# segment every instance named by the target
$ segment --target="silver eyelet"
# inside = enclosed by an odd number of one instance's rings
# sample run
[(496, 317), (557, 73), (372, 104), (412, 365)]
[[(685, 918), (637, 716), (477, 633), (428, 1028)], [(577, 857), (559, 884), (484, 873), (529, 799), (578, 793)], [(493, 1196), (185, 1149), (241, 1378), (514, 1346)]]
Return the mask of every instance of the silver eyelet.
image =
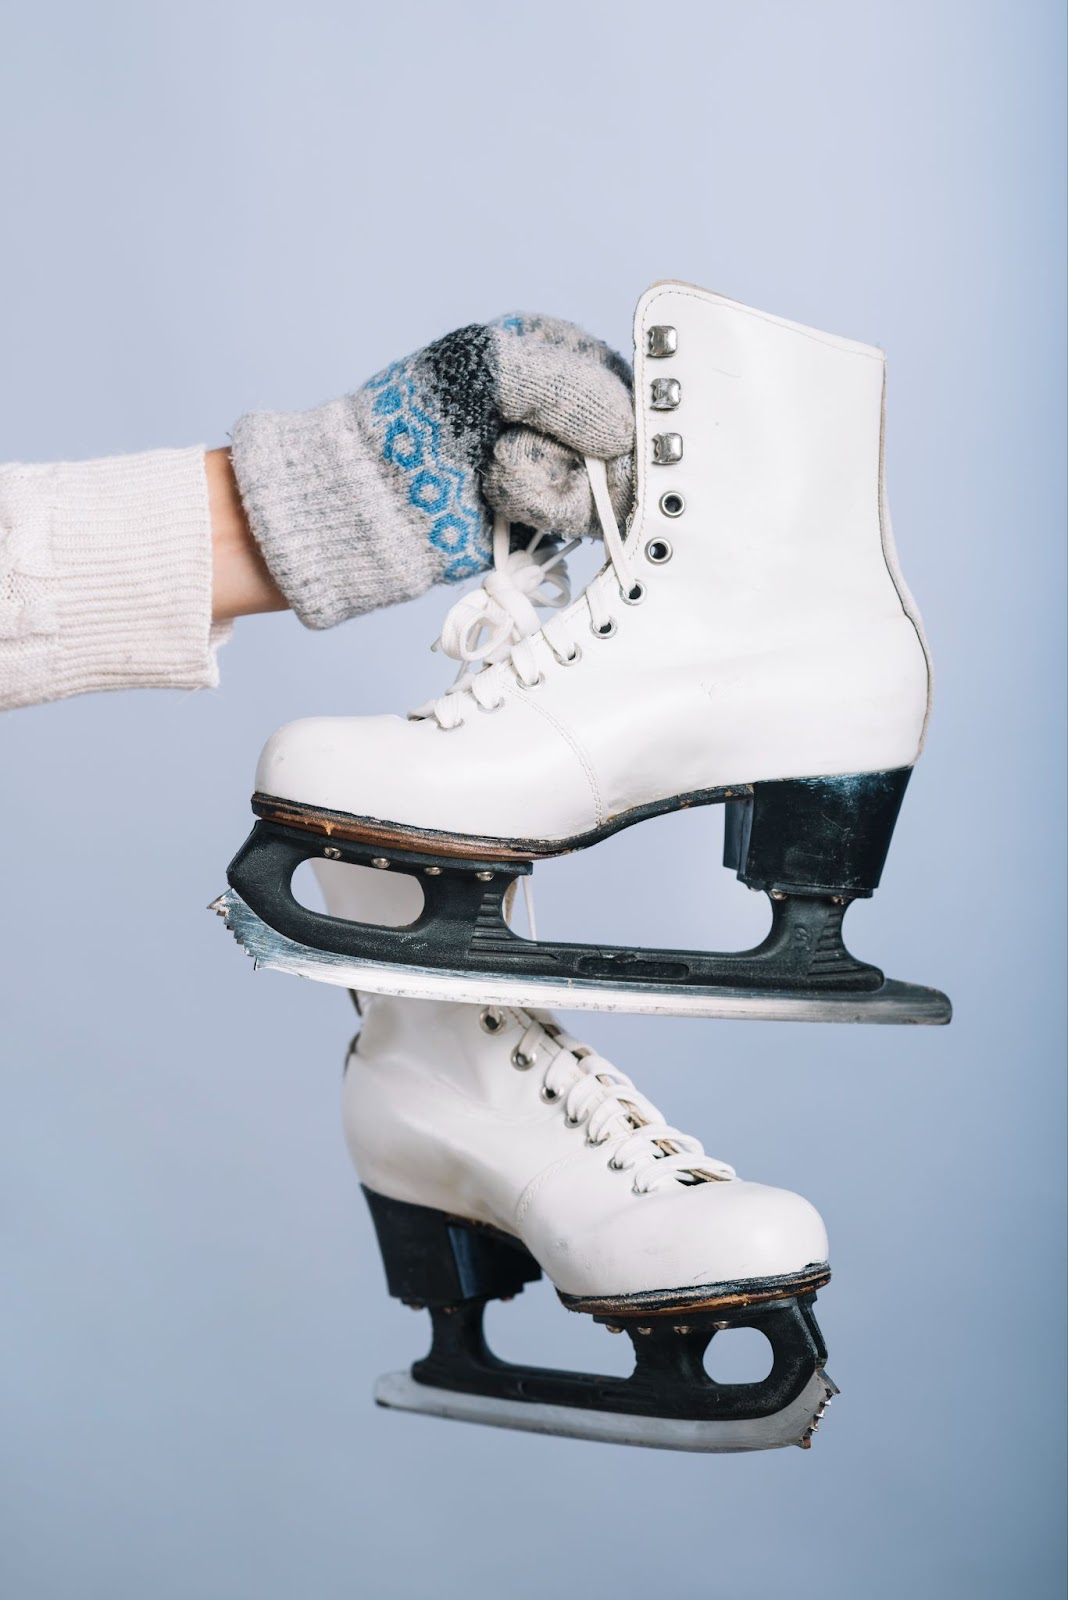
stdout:
[(629, 605), (636, 605), (641, 603), (646, 595), (645, 585), (637, 580), (628, 592), (620, 588), (620, 597), (623, 602)]
[(544, 672), (539, 671), (538, 675), (534, 680), (529, 683), (523, 682), (522, 687), (526, 689), (533, 689), (542, 685), (545, 681), (545, 676)]
[(505, 1025), (504, 1019), (499, 1011), (492, 1007), (487, 1007), (481, 1012), (479, 1020), (481, 1028), (488, 1034), (497, 1034)]
[(579, 1127), (584, 1119), (580, 1118), (573, 1118), (569, 1115), (565, 1115), (564, 1121), (564, 1125), (569, 1128), (575, 1128)]
[(609, 618), (607, 622), (599, 627), (595, 625), (591, 620), (590, 630), (594, 637), (600, 639), (606, 639), (612, 637), (617, 631), (617, 625), (614, 619)]
[(511, 1055), (511, 1064), (517, 1070), (524, 1071), (528, 1070), (535, 1064), (536, 1056), (532, 1055), (528, 1056), (517, 1047), (513, 1051)]
[(540, 1091), (540, 1096), (543, 1101), (547, 1103), (553, 1103), (560, 1098), (558, 1092), (543, 1084)]
[(476, 702), (479, 710), (485, 714), (491, 714), (500, 710), (505, 704), (506, 697), (501, 696), (497, 701), (487, 707), (480, 702)]
[(670, 518), (676, 518), (682, 515), (685, 509), (685, 501), (682, 495), (675, 491), (667, 491), (660, 497), (659, 508), (662, 514)]
[(644, 552), (647, 560), (656, 565), (664, 564), (671, 559), (673, 552), (672, 546), (668, 540), (660, 538), (654, 538), (647, 542)]
[(580, 645), (575, 644), (573, 648), (572, 653), (568, 656), (562, 656), (553, 650), (554, 658), (558, 665), (566, 667), (576, 664), (581, 658), (582, 653)]

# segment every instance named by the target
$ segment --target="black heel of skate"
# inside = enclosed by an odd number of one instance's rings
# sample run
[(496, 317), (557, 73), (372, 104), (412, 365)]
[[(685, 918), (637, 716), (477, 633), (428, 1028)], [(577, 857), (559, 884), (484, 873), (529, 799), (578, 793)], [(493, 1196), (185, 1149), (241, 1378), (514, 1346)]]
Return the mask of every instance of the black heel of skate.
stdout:
[(802, 982), (817, 989), (820, 985), (874, 991), (885, 987), (881, 970), (853, 958), (843, 941), (842, 922), (853, 899), (870, 897), (879, 883), (911, 768), (890, 771), (837, 777), (787, 780), (753, 784), (750, 796), (726, 802), (723, 864), (752, 889), (766, 891), (771, 899), (773, 920), (764, 948), (772, 952), (785, 971), (800, 965)]
[(383, 1197), (365, 1187), (363, 1191), (369, 1207), (383, 1260), (390, 1295), (418, 1308), (454, 1307), (465, 1301), (512, 1297), (541, 1276), (540, 1268), (522, 1245), (487, 1227), (453, 1218), (440, 1211)]
[(754, 784), (751, 796), (726, 801), (724, 865), (751, 887), (772, 893), (854, 898), (871, 896), (879, 882), (911, 769), (903, 768), (890, 771), (838, 777), (787, 780)]

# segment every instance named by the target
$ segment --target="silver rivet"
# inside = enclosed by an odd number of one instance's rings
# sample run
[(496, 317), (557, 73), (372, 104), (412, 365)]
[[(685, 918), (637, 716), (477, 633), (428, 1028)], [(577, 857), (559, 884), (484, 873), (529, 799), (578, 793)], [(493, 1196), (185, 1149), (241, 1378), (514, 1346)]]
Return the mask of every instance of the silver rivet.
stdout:
[(650, 357), (659, 359), (673, 355), (677, 352), (678, 342), (677, 328), (669, 325), (651, 325), (647, 332), (647, 352)]
[(676, 433), (664, 433), (653, 436), (653, 458), (654, 464), (674, 464), (680, 461), (683, 455), (683, 441), (682, 436)]
[(786, 893), (782, 891), (769, 891), (771, 899), (775, 901), (784, 901), (787, 897)]
[(622, 1325), (611, 1323), (605, 1323), (604, 1326), (607, 1332), (611, 1334), (619, 1334), (623, 1332), (623, 1328)]
[(667, 491), (660, 497), (659, 506), (661, 513), (670, 518), (676, 518), (682, 515), (685, 509), (685, 502), (681, 494), (676, 491)]
[(492, 880), (494, 876), (493, 871), (481, 870), (475, 874), (477, 880), (481, 882), (488, 882)]
[(673, 552), (670, 542), (665, 539), (654, 539), (649, 541), (645, 547), (645, 553), (647, 560), (654, 564), (664, 564), (670, 560)]
[(388, 869), (390, 865), (389, 859), (384, 857), (374, 857), (371, 862), (372, 866), (378, 869)]
[(605, 639), (612, 637), (617, 632), (617, 625), (614, 619), (609, 618), (605, 623), (598, 626), (591, 622), (590, 627), (591, 631), (596, 638)]
[(687, 1335), (693, 1332), (691, 1325), (682, 1324), (673, 1326), (673, 1332), (679, 1335)]
[(483, 1031), (493, 1035), (501, 1030), (504, 1025), (504, 1020), (499, 1011), (492, 1007), (487, 1007), (481, 1012), (479, 1020)]
[(327, 846), (323, 848), (323, 856), (328, 859), (337, 860), (341, 858), (342, 853), (339, 847), (333, 846)]
[(720, 1331), (728, 1329), (731, 1325), (729, 1321), (724, 1320), (714, 1322), (713, 1326), (715, 1330)]
[(424, 874), (428, 876), (436, 876), (441, 875), (443, 869), (439, 866), (430, 865), (424, 868)]
[(676, 409), (679, 405), (681, 400), (681, 386), (677, 379), (656, 378), (651, 385), (651, 408), (660, 411), (667, 411)]
[(639, 1335), (651, 1335), (653, 1331), (652, 1327), (648, 1326), (639, 1326), (634, 1330)]

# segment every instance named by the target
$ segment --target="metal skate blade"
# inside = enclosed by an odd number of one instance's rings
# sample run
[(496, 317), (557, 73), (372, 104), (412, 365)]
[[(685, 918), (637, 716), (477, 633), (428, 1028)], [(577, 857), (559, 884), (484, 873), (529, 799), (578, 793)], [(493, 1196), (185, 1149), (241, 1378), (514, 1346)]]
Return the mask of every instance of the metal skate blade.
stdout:
[(798, 1398), (778, 1413), (760, 1418), (729, 1421), (680, 1420), (499, 1399), (450, 1391), (418, 1383), (407, 1370), (382, 1376), (375, 1385), (374, 1400), (380, 1406), (450, 1419), (524, 1431), (610, 1443), (694, 1452), (719, 1453), (752, 1451), (797, 1445), (805, 1448), (836, 1388), (823, 1372), (815, 1372)]
[(784, 992), (654, 986), (623, 989), (589, 983), (525, 977), (492, 977), (390, 964), (370, 965), (306, 946), (274, 931), (231, 888), (211, 904), (256, 964), (354, 990), (411, 998), (571, 1010), (770, 1021), (935, 1025), (948, 1023), (953, 1013), (947, 996), (936, 990), (889, 980), (872, 993), (802, 995)]

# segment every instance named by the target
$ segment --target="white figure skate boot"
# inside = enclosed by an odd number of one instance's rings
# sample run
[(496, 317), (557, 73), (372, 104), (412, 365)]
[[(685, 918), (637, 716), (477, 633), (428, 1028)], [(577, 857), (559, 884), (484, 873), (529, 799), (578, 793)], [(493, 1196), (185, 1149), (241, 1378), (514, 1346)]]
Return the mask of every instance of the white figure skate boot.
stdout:
[[(822, 1370), (826, 1354), (810, 1308), (829, 1275), (826, 1232), (814, 1207), (796, 1194), (745, 1181), (672, 1126), (621, 1072), (568, 1036), (547, 1013), (361, 995), (362, 1028), (351, 1049), (344, 1086), (344, 1127), (375, 1223), (391, 1294), (431, 1311), (433, 1348), (412, 1370), (380, 1380), (379, 1403), (498, 1425), (686, 1449), (733, 1450), (807, 1443), (834, 1388)], [(487, 1300), (511, 1297), (544, 1270), (566, 1305), (632, 1337), (637, 1365), (628, 1379), (519, 1367), (498, 1361), (485, 1346), (481, 1321)], [(775, 1354), (771, 1373), (756, 1384), (716, 1384), (701, 1360), (717, 1330), (753, 1326), (765, 1333)], [(334, 915), (379, 915), (396, 905), (403, 880), (345, 867), (319, 873)]]
[[(848, 903), (876, 888), (906, 784), (922, 744), (930, 678), (920, 619), (897, 568), (882, 469), (884, 358), (879, 350), (783, 321), (682, 283), (665, 283), (642, 297), (635, 322), (636, 506), (624, 536), (614, 525), (602, 462), (588, 462), (609, 559), (581, 597), (533, 632), (517, 624), (510, 647), (409, 720), (393, 716), (298, 721), (276, 732), (261, 755), (252, 807), (262, 820), (231, 867), (221, 910), (259, 960), (364, 990), (504, 1003), (822, 1020), (948, 1021), (945, 996), (893, 983), (846, 951), (840, 929)], [(537, 859), (584, 847), (659, 812), (719, 802), (727, 804), (725, 864), (772, 898), (773, 928), (760, 946), (739, 954), (621, 949), (522, 940), (504, 921), (505, 891)], [(298, 861), (320, 854), (419, 877), (427, 904), (410, 927), (387, 929), (315, 917), (295, 902), (288, 886)]]

